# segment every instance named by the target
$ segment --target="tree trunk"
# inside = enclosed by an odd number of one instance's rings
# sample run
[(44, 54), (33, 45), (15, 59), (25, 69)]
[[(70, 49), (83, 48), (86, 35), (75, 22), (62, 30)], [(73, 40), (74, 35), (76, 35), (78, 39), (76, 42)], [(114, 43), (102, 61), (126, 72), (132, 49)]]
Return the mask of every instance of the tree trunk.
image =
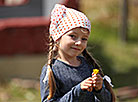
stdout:
[(122, 42), (127, 42), (128, 38), (128, 0), (123, 0), (122, 11), (121, 25), (121, 29), (120, 38)]

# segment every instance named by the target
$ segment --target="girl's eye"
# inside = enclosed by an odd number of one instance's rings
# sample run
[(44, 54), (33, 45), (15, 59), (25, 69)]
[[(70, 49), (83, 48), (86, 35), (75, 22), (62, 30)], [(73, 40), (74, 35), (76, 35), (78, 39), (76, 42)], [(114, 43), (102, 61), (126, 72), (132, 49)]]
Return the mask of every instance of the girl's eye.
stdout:
[(82, 38), (83, 41), (87, 41), (89, 39), (85, 38)]
[(69, 35), (70, 37), (74, 39), (75, 38), (77, 37), (74, 35)]

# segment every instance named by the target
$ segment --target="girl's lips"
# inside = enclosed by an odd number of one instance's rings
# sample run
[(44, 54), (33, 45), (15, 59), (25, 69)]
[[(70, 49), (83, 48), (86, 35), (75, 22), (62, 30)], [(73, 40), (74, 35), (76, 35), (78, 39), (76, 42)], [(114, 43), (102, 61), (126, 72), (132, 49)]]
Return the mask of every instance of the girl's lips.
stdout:
[(75, 50), (80, 51), (80, 49), (78, 48), (70, 47)]

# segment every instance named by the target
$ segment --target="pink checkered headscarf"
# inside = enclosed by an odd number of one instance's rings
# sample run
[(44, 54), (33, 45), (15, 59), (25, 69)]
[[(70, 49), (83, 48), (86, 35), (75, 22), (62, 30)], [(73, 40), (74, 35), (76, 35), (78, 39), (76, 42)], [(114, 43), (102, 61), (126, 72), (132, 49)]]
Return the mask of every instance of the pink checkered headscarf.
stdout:
[(79, 27), (87, 28), (89, 31), (90, 33), (91, 29), (91, 25), (90, 22), (86, 16), (86, 15), (81, 12), (78, 11), (70, 8), (65, 7), (64, 5), (56, 4), (54, 8), (51, 13), (51, 17), (50, 32), (50, 36), (52, 36), (53, 40), (56, 41), (64, 34), (68, 31), (74, 28)]

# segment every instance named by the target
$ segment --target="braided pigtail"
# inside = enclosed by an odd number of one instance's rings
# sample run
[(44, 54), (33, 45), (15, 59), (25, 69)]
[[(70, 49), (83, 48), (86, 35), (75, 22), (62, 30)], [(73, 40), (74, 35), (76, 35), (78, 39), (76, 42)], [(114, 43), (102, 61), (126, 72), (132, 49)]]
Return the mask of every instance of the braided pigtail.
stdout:
[[(84, 49), (84, 51), (82, 53), (83, 56), (85, 57), (89, 64), (94, 66), (94, 68), (99, 69), (99, 72), (102, 77), (104, 77), (103, 71), (102, 70), (100, 66), (94, 58), (90, 55), (86, 49)], [(108, 89), (108, 92), (109, 90), (112, 96), (112, 102), (115, 102), (115, 95), (113, 91), (111, 86), (105, 78), (104, 81), (103, 79), (106, 89)]]
[(54, 46), (54, 42), (51, 36), (49, 36), (49, 42), (50, 40), (49, 44), (49, 48), (48, 61), (47, 66), (48, 70), (47, 68), (48, 80), (49, 90), (49, 94), (47, 98), (49, 100), (54, 96), (56, 89), (56, 84), (52, 69), (51, 70), (53, 55), (54, 57), (54, 49), (53, 51)]
[(86, 59), (89, 64), (94, 66), (94, 68), (99, 69), (100, 74), (103, 78), (104, 76), (103, 72), (100, 66), (97, 62), (93, 57), (93, 55), (92, 57), (86, 49), (84, 49), (84, 52), (83, 50), (82, 54)]

